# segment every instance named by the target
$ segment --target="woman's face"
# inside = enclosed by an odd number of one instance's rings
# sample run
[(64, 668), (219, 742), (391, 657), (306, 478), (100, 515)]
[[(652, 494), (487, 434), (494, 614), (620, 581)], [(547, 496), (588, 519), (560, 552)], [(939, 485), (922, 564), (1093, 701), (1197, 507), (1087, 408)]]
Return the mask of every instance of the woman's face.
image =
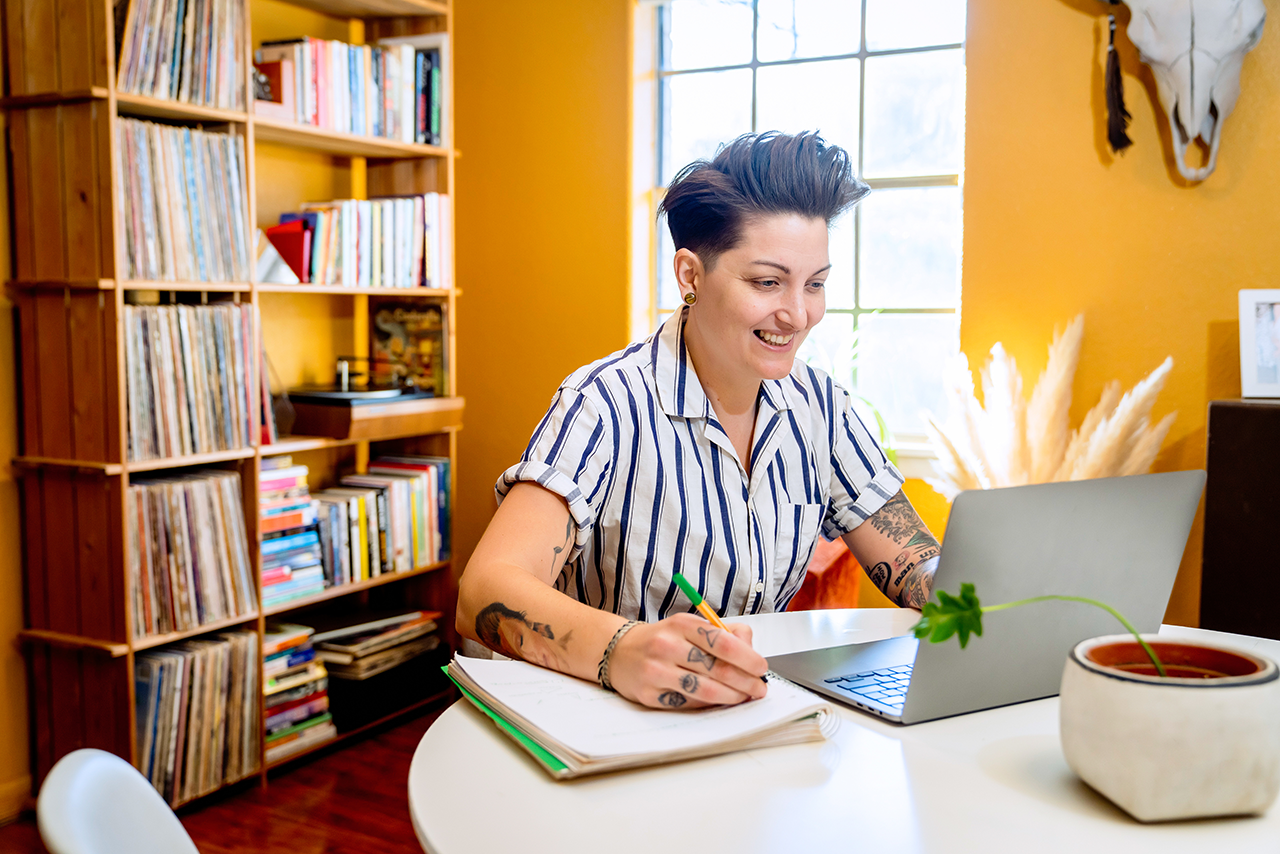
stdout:
[[(692, 312), (708, 356), (717, 361), (718, 374), (739, 376), (742, 380), (783, 379), (791, 370), (798, 350), (810, 330), (821, 320), (825, 310), (824, 284), (830, 268), (827, 225), (823, 219), (783, 214), (762, 217), (747, 223), (737, 246), (721, 255), (710, 272), (703, 270), (695, 255), (684, 249), (677, 253), (676, 264), (682, 297), (691, 290), (698, 296)], [(681, 255), (688, 255), (682, 272)]]

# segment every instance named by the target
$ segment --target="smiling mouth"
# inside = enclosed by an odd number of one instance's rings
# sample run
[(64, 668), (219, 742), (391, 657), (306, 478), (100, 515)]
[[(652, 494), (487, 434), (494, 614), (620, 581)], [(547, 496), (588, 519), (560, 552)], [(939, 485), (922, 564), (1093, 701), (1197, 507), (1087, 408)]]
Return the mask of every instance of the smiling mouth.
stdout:
[(795, 332), (785, 335), (781, 335), (761, 330), (754, 330), (756, 336), (766, 343), (775, 346), (788, 346), (795, 337)]

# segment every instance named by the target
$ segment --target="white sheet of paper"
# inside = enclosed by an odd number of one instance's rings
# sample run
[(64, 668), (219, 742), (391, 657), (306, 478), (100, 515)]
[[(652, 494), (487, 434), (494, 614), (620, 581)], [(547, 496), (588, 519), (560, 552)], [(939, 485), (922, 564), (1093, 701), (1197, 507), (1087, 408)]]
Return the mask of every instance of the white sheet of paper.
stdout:
[(523, 662), (456, 658), (470, 676), (508, 708), (554, 738), (580, 753), (597, 758), (679, 750), (728, 740), (777, 723), (801, 717), (804, 710), (826, 704), (822, 698), (783, 680), (771, 678), (766, 698), (733, 706), (687, 711), (656, 710), (642, 707), (594, 684)]

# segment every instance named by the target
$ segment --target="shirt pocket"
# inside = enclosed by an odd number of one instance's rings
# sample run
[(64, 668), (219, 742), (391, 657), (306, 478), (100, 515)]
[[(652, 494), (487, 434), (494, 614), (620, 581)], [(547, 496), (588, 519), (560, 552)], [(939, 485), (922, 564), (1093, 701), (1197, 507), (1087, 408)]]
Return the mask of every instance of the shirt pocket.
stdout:
[(778, 533), (775, 543), (775, 559), (774, 572), (775, 584), (781, 586), (789, 583), (807, 564), (815, 548), (826, 504), (781, 504), (779, 508)]

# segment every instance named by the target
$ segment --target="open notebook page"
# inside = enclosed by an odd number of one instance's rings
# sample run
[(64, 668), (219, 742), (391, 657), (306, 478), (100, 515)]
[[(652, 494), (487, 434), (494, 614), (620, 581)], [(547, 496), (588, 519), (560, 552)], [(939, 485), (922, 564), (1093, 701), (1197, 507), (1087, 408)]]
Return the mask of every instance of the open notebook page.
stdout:
[[(767, 697), (734, 706), (685, 711), (654, 710), (642, 707), (594, 684), (523, 662), (476, 659), (459, 657), (454, 660), (489, 695), (511, 713), (509, 717), (523, 719), (577, 753), (593, 758), (678, 751), (730, 740), (831, 708), (822, 698), (784, 680), (771, 676)], [(834, 726), (836, 715), (827, 713), (824, 731)]]

